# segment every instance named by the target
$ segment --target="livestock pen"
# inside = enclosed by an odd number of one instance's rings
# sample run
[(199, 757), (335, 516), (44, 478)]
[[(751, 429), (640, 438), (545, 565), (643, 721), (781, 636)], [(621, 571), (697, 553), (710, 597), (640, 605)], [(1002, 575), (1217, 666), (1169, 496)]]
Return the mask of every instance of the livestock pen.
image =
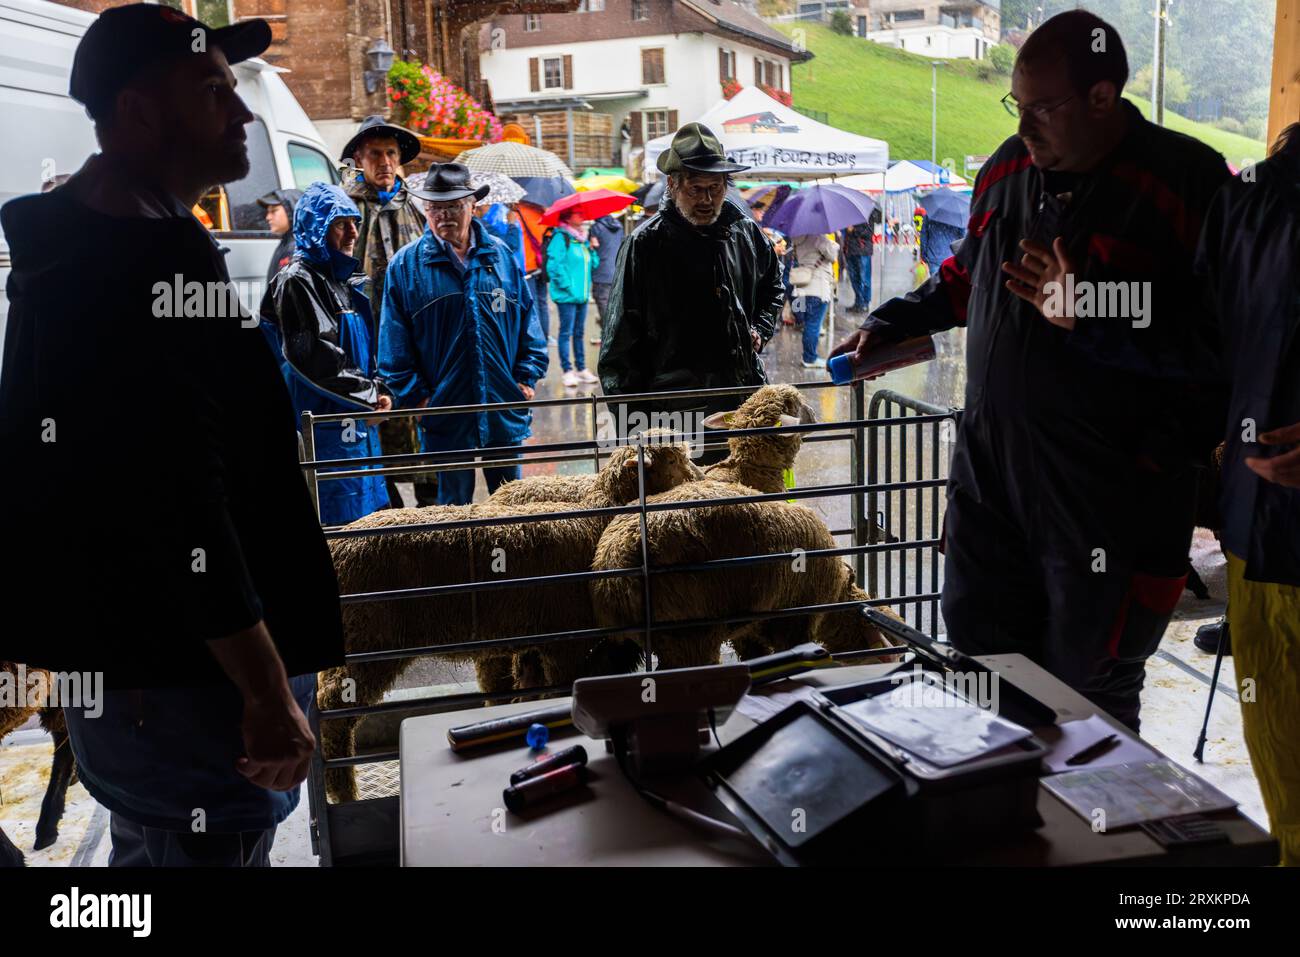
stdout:
[[(838, 546), (807, 553), (807, 558), (845, 558), (871, 595), (869, 604), (890, 606), (915, 627), (935, 637), (943, 633), (939, 606), (942, 494), (959, 410), (935, 406), (884, 389), (870, 394), (862, 381), (846, 387), (817, 382), (795, 384), (804, 395), (831, 388), (849, 390), (849, 415), (844, 420), (708, 432), (704, 448), (716, 448), (734, 436), (799, 434), (805, 446), (848, 444), (846, 481), (791, 488), (781, 492), (687, 502), (647, 502), (643, 449), (651, 447), (643, 436), (611, 438), (601, 433), (602, 411), (606, 406), (644, 400), (695, 400), (735, 394), (737, 404), (757, 386), (620, 396), (589, 395), (501, 404), (399, 410), (365, 416), (369, 419), (457, 414), (508, 408), (568, 407), (589, 414), (590, 433), (569, 440), (511, 448), (408, 453), (341, 460), (314, 460), (314, 427), (347, 419), (348, 415), (303, 416), (304, 470), (314, 498), (318, 483), (378, 472), (392, 476), (483, 467), (478, 457), (492, 456), (491, 464), (558, 465), (589, 462), (597, 472), (617, 443), (638, 447), (638, 500), (627, 505), (560, 512), (357, 529), (326, 528), (326, 538), (397, 534), (425, 529), (481, 528), (562, 519), (638, 515), (644, 547), (647, 517), (658, 511), (758, 502), (792, 501), (817, 508)], [(319, 740), (321, 722), (366, 718), (377, 731), (355, 755), (315, 754), (308, 780), (313, 848), (325, 866), (394, 861), (399, 812), (395, 793), (332, 804), (325, 793), (325, 769), (381, 766), (397, 760), (396, 731), (401, 717), (569, 692), (567, 686), (539, 686), (507, 691), (457, 691), (316, 711), (311, 718)], [(647, 668), (655, 668), (654, 638), (665, 630), (801, 617), (861, 606), (861, 601), (812, 604), (706, 619), (655, 621), (651, 600), (655, 580), (666, 573), (707, 573), (791, 559), (787, 552), (718, 558), (684, 565), (657, 565), (643, 546), (639, 564), (627, 568), (448, 584), (341, 595), (342, 603), (398, 601), (458, 593), (489, 593), (556, 582), (589, 582), (604, 577), (639, 577), (645, 601), (643, 620), (619, 626), (504, 637), (416, 647), (375, 648), (348, 653), (347, 664), (451, 655), (495, 649), (506, 652), (579, 638), (592, 640), (636, 630), (641, 636)], [(862, 657), (865, 651), (838, 653), (841, 658)]]

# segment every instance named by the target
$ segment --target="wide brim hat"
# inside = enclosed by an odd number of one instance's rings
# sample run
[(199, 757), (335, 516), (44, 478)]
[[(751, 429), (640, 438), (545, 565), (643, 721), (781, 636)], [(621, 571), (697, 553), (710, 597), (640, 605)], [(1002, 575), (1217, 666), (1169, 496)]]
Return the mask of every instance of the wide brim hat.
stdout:
[(709, 128), (697, 122), (692, 122), (681, 127), (674, 136), (670, 148), (661, 153), (657, 161), (658, 170), (667, 174), (679, 173), (685, 170), (704, 173), (729, 174), (745, 171), (752, 167), (731, 162), (727, 160), (721, 143)]
[(418, 157), (421, 151), (421, 145), (417, 136), (409, 130), (385, 121), (381, 115), (373, 114), (364, 119), (356, 134), (344, 146), (340, 156), (341, 161), (351, 160), (359, 146), (367, 139), (376, 136), (392, 137), (398, 142), (400, 154), (400, 163), (405, 164), (409, 163)]
[(462, 164), (452, 162), (432, 165), (417, 187), (407, 184), (407, 191), (418, 199), (435, 202), (453, 201), (468, 196), (473, 196), (476, 201), (483, 199), (491, 191), (491, 186), (486, 184), (476, 187), (471, 183), (469, 169)]

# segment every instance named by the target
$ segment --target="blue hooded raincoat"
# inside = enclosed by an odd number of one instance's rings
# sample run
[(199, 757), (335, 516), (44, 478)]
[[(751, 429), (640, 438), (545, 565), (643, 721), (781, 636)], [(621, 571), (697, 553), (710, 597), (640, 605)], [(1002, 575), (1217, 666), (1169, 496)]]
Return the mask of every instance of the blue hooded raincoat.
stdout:
[[(313, 427), (316, 460), (380, 456), (379, 430), (360, 416), (373, 410), (384, 388), (377, 378), (371, 337), (372, 317), (369, 303), (363, 292), (358, 260), (328, 247), (326, 237), (331, 224), (340, 217), (361, 218), (355, 203), (337, 186), (316, 182), (303, 195), (295, 207), (293, 230), (297, 251), (292, 262), (277, 274), (264, 297), (261, 311), (262, 327), (276, 352), (296, 413), (359, 413), (352, 421), (322, 423)], [(389, 504), (383, 478), (322, 479), (318, 483), (321, 521), (328, 526), (346, 524)]]
[[(508, 248), (476, 220), (471, 222), (472, 243), (462, 272), (443, 242), (428, 229), (418, 241), (400, 249), (388, 267), (380, 331), (378, 371), (400, 407), (467, 405), (522, 401), (516, 382), (532, 387), (546, 372), (548, 362), (545, 337), (523, 273)], [(422, 450), (431, 452), (516, 445), (530, 434), (531, 412), (525, 408), (502, 411), (429, 416), (421, 420)]]

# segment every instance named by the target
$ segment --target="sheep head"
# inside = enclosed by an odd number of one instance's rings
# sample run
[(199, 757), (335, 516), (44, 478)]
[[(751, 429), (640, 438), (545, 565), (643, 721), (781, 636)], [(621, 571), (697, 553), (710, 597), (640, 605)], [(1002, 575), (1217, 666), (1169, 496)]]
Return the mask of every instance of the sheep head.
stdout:
[[(757, 390), (731, 415), (730, 426), (736, 429), (762, 428), (782, 425), (811, 423), (817, 421), (812, 409), (803, 399), (798, 390), (791, 385), (767, 385)], [(802, 441), (800, 434), (743, 436), (729, 438), (731, 459), (745, 461), (751, 465), (779, 469), (792, 468)]]
[[(647, 496), (664, 492), (685, 482), (695, 480), (698, 472), (690, 461), (688, 448), (685, 443), (665, 441), (673, 432), (665, 429), (649, 429), (639, 434), (646, 440), (643, 449)], [(637, 447), (633, 445), (617, 447), (597, 477), (591, 498), (617, 505), (626, 504), (637, 500), (639, 496)]]

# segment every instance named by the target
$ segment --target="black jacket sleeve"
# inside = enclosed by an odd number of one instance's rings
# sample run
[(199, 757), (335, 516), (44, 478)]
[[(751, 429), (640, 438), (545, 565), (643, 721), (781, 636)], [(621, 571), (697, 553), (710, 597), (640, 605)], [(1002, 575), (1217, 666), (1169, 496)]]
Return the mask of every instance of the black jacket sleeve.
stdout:
[(603, 325), (601, 351), (597, 366), (602, 388), (606, 394), (625, 394), (648, 391), (650, 384), (644, 361), (646, 332), (646, 307), (643, 272), (646, 265), (637, 249), (640, 237), (634, 234), (620, 248), (614, 281), (609, 298), (609, 315)]
[(758, 264), (758, 288), (755, 300), (758, 307), (756, 314), (751, 320), (751, 325), (757, 330), (764, 341), (769, 340), (777, 331), (784, 302), (784, 291), (781, 264), (771, 243), (756, 224), (751, 231), (751, 240), (756, 248), (756, 260)]

